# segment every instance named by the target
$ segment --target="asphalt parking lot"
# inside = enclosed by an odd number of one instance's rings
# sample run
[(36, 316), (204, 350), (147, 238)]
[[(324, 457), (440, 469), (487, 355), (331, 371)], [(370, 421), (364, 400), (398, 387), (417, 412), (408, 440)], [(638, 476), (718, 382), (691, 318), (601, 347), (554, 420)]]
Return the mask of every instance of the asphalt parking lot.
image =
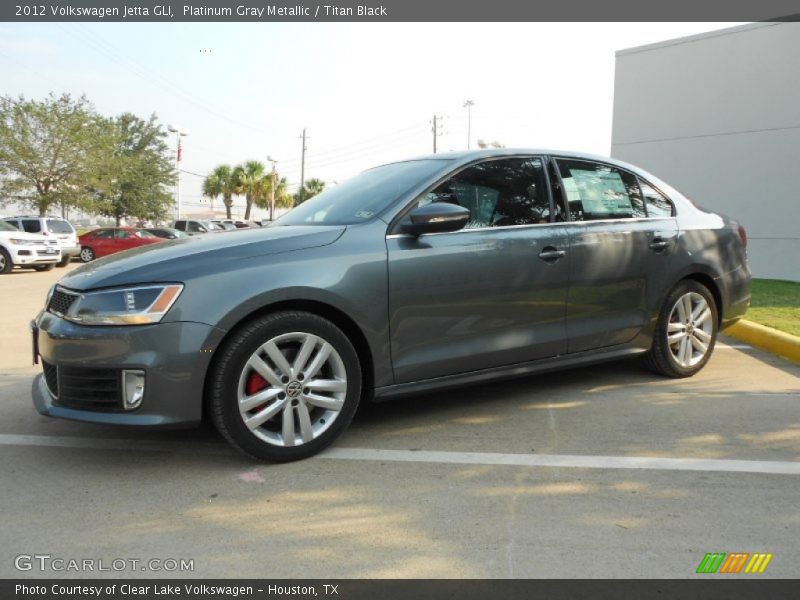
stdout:
[(766, 552), (774, 555), (763, 577), (799, 577), (800, 569), (800, 368), (724, 337), (706, 369), (691, 380), (667, 380), (644, 371), (634, 362), (620, 362), (363, 407), (349, 431), (323, 456), (287, 465), (259, 465), (231, 451), (210, 426), (179, 432), (146, 432), (54, 420), (38, 415), (30, 403), (30, 383), (38, 368), (31, 365), (28, 323), (42, 305), (46, 290), (65, 270), (16, 273), (0, 277), (0, 456), (2, 523), (0, 577), (165, 576), (164, 572), (132, 570), (100, 573), (16, 571), (13, 560), (19, 554), (44, 554), (67, 559), (194, 559), (194, 571), (172, 574), (191, 577), (350, 578), (691, 577), (706, 552)]

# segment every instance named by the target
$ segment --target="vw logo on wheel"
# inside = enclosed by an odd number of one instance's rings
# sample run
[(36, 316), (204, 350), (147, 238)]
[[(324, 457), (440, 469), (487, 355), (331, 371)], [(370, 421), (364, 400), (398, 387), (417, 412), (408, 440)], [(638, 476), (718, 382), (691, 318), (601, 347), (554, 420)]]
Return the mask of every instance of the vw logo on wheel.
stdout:
[(290, 398), (294, 398), (300, 395), (303, 389), (301, 384), (297, 381), (291, 381), (286, 387), (286, 393)]

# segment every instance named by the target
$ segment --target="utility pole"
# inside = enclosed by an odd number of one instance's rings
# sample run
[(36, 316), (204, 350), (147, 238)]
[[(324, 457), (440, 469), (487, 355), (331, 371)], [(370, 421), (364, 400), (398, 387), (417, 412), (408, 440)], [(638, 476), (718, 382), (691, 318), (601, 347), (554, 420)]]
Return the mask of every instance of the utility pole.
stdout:
[(181, 219), (181, 207), (180, 184), (180, 162), (182, 158), (182, 154), (181, 137), (188, 135), (188, 132), (183, 131), (172, 125), (168, 125), (168, 131), (176, 134), (177, 145), (176, 152), (176, 173), (177, 177), (176, 182), (176, 220)]
[(471, 147), (471, 107), (474, 106), (474, 102), (471, 100), (467, 100), (463, 106), (467, 108), (468, 116), (467, 141), (467, 149), (469, 150)]
[(441, 121), (443, 117), (439, 115), (434, 115), (432, 120), (433, 148), (433, 154), (437, 153), (437, 138), (442, 135), (442, 130), (441, 132), (442, 125)]
[(304, 194), (304, 185), (305, 163), (305, 157), (307, 149), (306, 142), (308, 138), (306, 134), (306, 128), (304, 128), (300, 137), (302, 138), (301, 165), (300, 190), (300, 195)]
[(272, 181), (270, 199), (270, 222), (274, 221), (275, 198), (276, 178), (277, 180), (276, 165), (277, 161), (268, 155), (267, 160), (272, 163)]

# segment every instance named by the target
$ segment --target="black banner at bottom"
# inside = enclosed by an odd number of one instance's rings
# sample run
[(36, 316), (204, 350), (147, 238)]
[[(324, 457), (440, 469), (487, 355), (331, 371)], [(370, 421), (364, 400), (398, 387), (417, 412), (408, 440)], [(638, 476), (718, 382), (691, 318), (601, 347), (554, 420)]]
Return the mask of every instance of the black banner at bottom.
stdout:
[(797, 581), (711, 576), (703, 579), (683, 580), (335, 580), (194, 580), (188, 579), (142, 580), (1, 580), (0, 597), (4, 600), (94, 600), (169, 599), (216, 600), (238, 599), (249, 600), (306, 600), (317, 599), (338, 600), (469, 600), (499, 599), (506, 600), (535, 598), (606, 599), (636, 598), (724, 600), (761, 596), (772, 599), (797, 598)]

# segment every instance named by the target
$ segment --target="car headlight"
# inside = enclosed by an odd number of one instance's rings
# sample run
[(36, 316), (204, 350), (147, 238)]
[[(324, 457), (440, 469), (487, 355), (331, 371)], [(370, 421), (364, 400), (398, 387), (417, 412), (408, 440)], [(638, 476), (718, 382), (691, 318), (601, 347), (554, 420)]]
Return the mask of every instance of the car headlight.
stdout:
[(31, 245), (31, 240), (22, 239), (16, 238), (11, 238), (8, 240), (10, 244), (15, 245), (19, 245), (23, 246), (27, 245)]
[(138, 325), (158, 323), (169, 310), (183, 290), (183, 284), (164, 284), (132, 287), (81, 293), (62, 316), (69, 321), (87, 325)]

